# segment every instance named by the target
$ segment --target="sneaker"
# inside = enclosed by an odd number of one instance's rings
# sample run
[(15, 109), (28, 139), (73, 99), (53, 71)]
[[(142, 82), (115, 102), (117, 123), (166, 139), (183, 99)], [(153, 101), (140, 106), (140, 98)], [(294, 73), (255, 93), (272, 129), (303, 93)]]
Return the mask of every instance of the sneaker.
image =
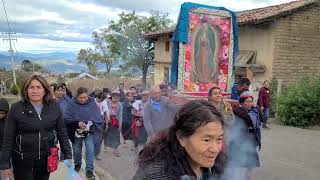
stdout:
[(265, 129), (270, 129), (270, 127), (266, 125), (261, 127)]
[(102, 160), (101, 156), (99, 155), (98, 155), (94, 157), (96, 158), (94, 159), (98, 160)]
[(92, 171), (87, 171), (86, 174), (87, 179), (90, 180), (94, 180), (95, 178), (95, 177)]
[(78, 174), (81, 169), (81, 165), (75, 165), (74, 169)]
[(113, 151), (113, 155), (117, 157), (120, 157), (120, 153), (117, 149)]
[(109, 147), (105, 146), (104, 145), (103, 152), (108, 152), (108, 148)]

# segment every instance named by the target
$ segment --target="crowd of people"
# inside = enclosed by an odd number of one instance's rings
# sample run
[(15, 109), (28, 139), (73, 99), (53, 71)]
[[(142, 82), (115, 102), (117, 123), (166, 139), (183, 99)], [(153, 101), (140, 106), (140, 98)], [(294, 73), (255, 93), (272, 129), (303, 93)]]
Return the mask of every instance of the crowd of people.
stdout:
[[(254, 102), (254, 96), (249, 92), (250, 82), (249, 78), (242, 78), (239, 82), (232, 87), (232, 99), (238, 101), (239, 105), (234, 107), (224, 99), (221, 89), (217, 86), (212, 87), (208, 93), (208, 100), (192, 100), (183, 105), (175, 114), (173, 122), (167, 123), (170, 124), (169, 128), (162, 129), (156, 133), (148, 132), (153, 138), (145, 146), (138, 157), (138, 169), (133, 180), (148, 179), (153, 179), (158, 180), (162, 179), (209, 180), (251, 180), (253, 170), (261, 165), (258, 152), (261, 148), (261, 127), (268, 129), (267, 122), (269, 115), (269, 109), (271, 105), (270, 82), (265, 80), (263, 87), (260, 89), (257, 106)], [(155, 115), (150, 119), (162, 118)]]
[[(258, 151), (261, 147), (261, 135), (260, 124), (266, 129), (271, 105), (270, 82), (266, 80), (260, 91), (257, 106), (254, 105), (253, 95), (249, 92), (250, 80), (246, 78), (241, 79), (232, 89), (232, 98), (238, 101), (240, 105), (234, 108), (223, 98), (222, 91), (218, 86), (212, 87), (208, 93), (208, 100), (192, 100), (183, 105), (176, 104), (170, 99), (172, 88), (166, 84), (152, 86), (149, 91), (143, 91), (141, 86), (131, 87), (126, 92), (125, 84), (121, 83), (118, 88), (112, 91), (106, 88), (90, 92), (84, 87), (79, 87), (73, 95), (64, 83), (50, 84), (40, 75), (32, 75), (24, 84), (21, 91), (21, 100), (13, 104), (10, 109), (5, 99), (0, 99), (0, 168), (4, 180), (11, 176), (11, 170), (16, 180), (49, 180), (50, 173), (56, 170), (56, 160), (65, 161), (67, 165), (72, 166), (72, 158), (74, 171), (79, 172), (82, 166), (82, 157), (85, 157), (85, 172), (88, 179), (94, 179), (94, 160), (102, 160), (100, 153), (110, 147), (115, 157), (121, 156), (119, 149), (120, 143), (127, 144), (133, 144), (131, 150), (137, 153), (138, 169), (133, 180), (148, 179), (221, 179), (225, 180), (234, 179), (244, 180), (251, 179), (253, 169), (260, 166)], [(82, 155), (83, 143), (85, 147), (85, 156)], [(61, 150), (59, 157), (57, 150)]]

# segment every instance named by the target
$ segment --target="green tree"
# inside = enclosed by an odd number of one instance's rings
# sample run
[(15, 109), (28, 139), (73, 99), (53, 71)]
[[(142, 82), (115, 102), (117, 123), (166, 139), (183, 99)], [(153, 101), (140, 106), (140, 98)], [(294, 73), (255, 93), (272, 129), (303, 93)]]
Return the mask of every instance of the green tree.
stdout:
[(93, 36), (93, 45), (95, 46), (95, 50), (98, 52), (95, 57), (99, 63), (105, 64), (107, 74), (110, 74), (111, 70), (112, 67), (115, 62), (119, 60), (120, 54), (120, 48), (119, 43), (116, 38), (112, 35), (108, 29), (103, 29), (103, 31), (99, 32), (94, 32), (92, 36)]
[(35, 63), (34, 62), (34, 67), (33, 67), (35, 72), (48, 72), (48, 70), (46, 68), (39, 64)]
[(119, 20), (115, 21), (111, 21), (109, 27), (103, 31), (108, 32), (119, 44), (121, 55), (124, 62), (123, 68), (128, 69), (139, 69), (142, 73), (142, 82), (145, 88), (146, 83), (146, 79), (148, 71), (149, 66), (153, 65), (154, 55), (154, 43), (149, 41), (144, 38), (144, 34), (151, 32), (158, 31), (167, 28), (172, 25), (171, 21), (168, 17), (167, 13), (163, 14), (156, 11), (152, 11), (150, 16), (143, 16), (139, 15), (134, 12), (128, 13), (121, 13), (119, 16)]
[(77, 60), (81, 63), (87, 64), (86, 65), (88, 69), (91, 74), (95, 75), (97, 71), (96, 64), (97, 59), (98, 57), (97, 53), (96, 53), (90, 48), (86, 48), (88, 49), (81, 49), (78, 54)]
[(33, 64), (30, 60), (26, 59), (27, 60), (23, 60), (21, 64), (22, 68), (22, 70), (26, 71), (27, 72), (32, 72), (33, 70)]

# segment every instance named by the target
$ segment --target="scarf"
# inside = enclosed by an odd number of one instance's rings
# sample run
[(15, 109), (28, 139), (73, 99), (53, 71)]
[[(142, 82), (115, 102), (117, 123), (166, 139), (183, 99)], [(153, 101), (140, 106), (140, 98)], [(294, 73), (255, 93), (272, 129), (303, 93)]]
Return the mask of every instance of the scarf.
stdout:
[(89, 122), (87, 121), (92, 121), (94, 124), (98, 129), (102, 129), (103, 127), (104, 122), (102, 118), (101, 113), (93, 98), (89, 97), (88, 101), (84, 104), (79, 104), (76, 98), (74, 97), (67, 106), (66, 111), (65, 109), (65, 114), (64, 118), (66, 123), (69, 124), (77, 121), (81, 121), (85, 123)]

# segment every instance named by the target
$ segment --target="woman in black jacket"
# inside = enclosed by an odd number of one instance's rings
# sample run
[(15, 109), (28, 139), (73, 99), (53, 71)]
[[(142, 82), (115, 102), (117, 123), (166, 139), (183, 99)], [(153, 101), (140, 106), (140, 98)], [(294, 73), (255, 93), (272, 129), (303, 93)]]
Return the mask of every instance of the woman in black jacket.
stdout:
[(50, 92), (50, 88), (46, 80), (42, 76), (34, 75), (24, 82), (21, 92), (21, 100), (13, 104), (8, 114), (6, 121), (6, 127), (0, 159), (0, 169), (3, 170), (2, 175), (7, 179), (10, 175), (10, 158), (12, 161), (12, 165), (14, 177), (15, 180), (48, 180), (50, 173), (48, 170), (47, 159), (50, 154), (50, 148), (54, 147), (56, 138), (59, 140), (62, 152), (63, 152), (65, 159), (72, 159), (71, 149), (68, 140), (61, 112), (58, 104), (52, 100), (52, 96)]

